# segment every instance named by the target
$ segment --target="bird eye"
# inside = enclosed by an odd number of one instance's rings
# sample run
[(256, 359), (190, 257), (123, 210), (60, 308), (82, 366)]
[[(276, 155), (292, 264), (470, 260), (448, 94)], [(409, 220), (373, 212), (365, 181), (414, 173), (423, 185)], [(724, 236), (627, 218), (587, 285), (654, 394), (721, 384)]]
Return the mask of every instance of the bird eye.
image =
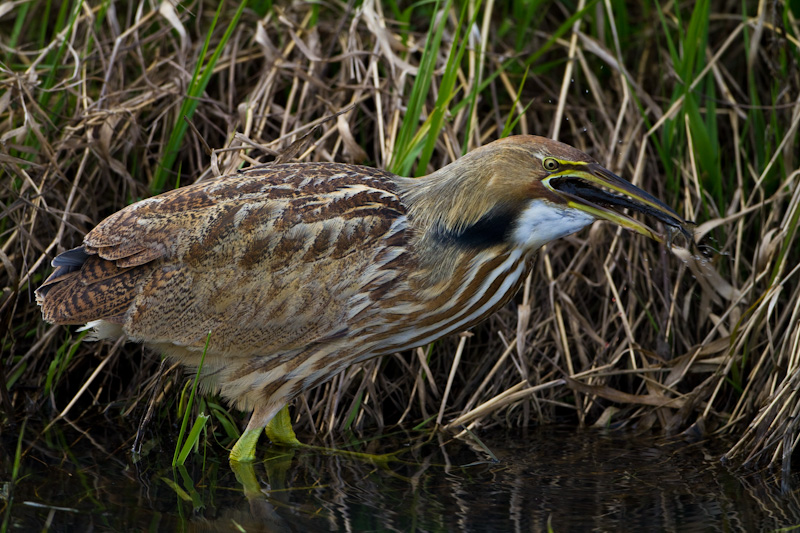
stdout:
[(555, 159), (551, 158), (548, 158), (543, 161), (543, 165), (546, 170), (551, 172), (556, 170), (559, 168), (559, 164)]

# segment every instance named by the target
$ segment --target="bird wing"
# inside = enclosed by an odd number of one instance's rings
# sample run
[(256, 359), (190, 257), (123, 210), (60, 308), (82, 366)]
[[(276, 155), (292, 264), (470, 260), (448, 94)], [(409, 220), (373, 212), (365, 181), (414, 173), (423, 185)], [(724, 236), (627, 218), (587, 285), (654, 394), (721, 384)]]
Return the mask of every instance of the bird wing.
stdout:
[(130, 337), (148, 342), (201, 347), (209, 330), (216, 339), (216, 350), (241, 354), (278, 350), (341, 334), (346, 327), (347, 299), (357, 292), (384, 239), (391, 236), (397, 241), (397, 221), (405, 216), (405, 208), (396, 193), (393, 175), (374, 169), (329, 163), (304, 164), (296, 163), (258, 167), (238, 174), (181, 188), (134, 204), (110, 216), (85, 236), (84, 246), (55, 258), (56, 271), (37, 292), (46, 320), (65, 324), (104, 320), (121, 324)]

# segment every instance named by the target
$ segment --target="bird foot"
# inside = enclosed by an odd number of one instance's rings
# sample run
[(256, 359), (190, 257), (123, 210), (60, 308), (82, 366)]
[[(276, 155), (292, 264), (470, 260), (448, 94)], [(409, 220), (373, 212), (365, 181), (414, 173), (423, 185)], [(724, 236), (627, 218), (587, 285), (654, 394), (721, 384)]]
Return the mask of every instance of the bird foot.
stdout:
[(232, 463), (237, 462), (251, 462), (255, 460), (255, 448), (259, 437), (261, 433), (261, 428), (255, 429), (247, 428), (236, 442), (231, 450), (229, 457), (229, 461)]
[[(280, 447), (297, 448), (327, 455), (334, 455), (372, 463), (384, 467), (394, 461), (400, 461), (398, 456), (408, 450), (404, 449), (390, 453), (380, 454), (373, 454), (305, 444), (298, 440), (292, 428), (288, 406), (284, 406), (270, 421), (263, 430), (272, 443)], [(262, 429), (248, 427), (231, 450), (229, 458), (231, 463), (247, 463), (255, 460), (255, 449)]]
[(299, 447), (303, 445), (297, 438), (291, 424), (291, 420), (288, 409), (288, 406), (284, 406), (267, 425), (264, 429), (269, 439), (275, 444), (290, 447)]

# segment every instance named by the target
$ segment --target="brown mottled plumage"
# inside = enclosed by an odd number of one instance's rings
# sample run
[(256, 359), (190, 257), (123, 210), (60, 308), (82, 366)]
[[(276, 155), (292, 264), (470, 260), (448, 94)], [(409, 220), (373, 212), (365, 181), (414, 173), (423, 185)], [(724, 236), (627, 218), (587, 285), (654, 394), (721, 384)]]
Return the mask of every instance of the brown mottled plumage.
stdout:
[(85, 324), (103, 339), (122, 336), (151, 346), (190, 366), (198, 366), (208, 332), (212, 332), (203, 370), (205, 387), (218, 391), (240, 409), (254, 411), (246, 432), (232, 452), (232, 459), (251, 459), (258, 433), (286, 403), (302, 391), (327, 380), (350, 365), (372, 357), (422, 345), (480, 322), (512, 297), (527, 273), (532, 255), (544, 243), (573, 232), (601, 217), (654, 238), (660, 238), (644, 225), (608, 208), (612, 206), (634, 208), (682, 230), (687, 223), (662, 203), (598, 166), (586, 155), (566, 145), (540, 137), (523, 136), (494, 141), (423, 179), (401, 178), (382, 170), (334, 163), (293, 163), (260, 166), (214, 180), (191, 185), (133, 204), (109, 217), (86, 235), (83, 246), (56, 257), (55, 271), (36, 293), (46, 321), (58, 324)]

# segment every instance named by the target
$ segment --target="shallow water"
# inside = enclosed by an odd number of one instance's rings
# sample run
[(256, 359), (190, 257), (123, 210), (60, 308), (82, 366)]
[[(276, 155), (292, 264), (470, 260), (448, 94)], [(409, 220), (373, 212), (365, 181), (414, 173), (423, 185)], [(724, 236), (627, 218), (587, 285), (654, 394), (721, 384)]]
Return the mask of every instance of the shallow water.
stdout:
[(495, 463), (473, 440), (446, 441), (440, 436), (426, 443), (404, 434), (381, 438), (367, 446), (381, 452), (405, 449), (400, 461), (381, 466), (354, 459), (308, 451), (279, 451), (262, 442), (258, 452), (269, 458), (233, 473), (221, 446), (211, 443), (202, 453), (190, 456), (185, 469), (171, 469), (172, 451), (150, 439), (153, 448), (135, 463), (130, 456), (128, 436), (96, 428), (76, 428), (63, 424), (45, 437), (23, 441), (23, 448), (32, 445), (23, 458), (15, 483), (11, 484), (15, 436), (7, 430), (0, 440), (0, 516), (9, 531), (163, 530), (214, 531), (548, 531), (630, 531), (768, 531), (800, 525), (800, 482), (794, 478), (783, 486), (756, 474), (734, 474), (714, 458), (720, 453), (698, 445), (689, 446), (622, 433), (555, 427), (505, 433), (482, 432), (478, 435), (500, 461)]

